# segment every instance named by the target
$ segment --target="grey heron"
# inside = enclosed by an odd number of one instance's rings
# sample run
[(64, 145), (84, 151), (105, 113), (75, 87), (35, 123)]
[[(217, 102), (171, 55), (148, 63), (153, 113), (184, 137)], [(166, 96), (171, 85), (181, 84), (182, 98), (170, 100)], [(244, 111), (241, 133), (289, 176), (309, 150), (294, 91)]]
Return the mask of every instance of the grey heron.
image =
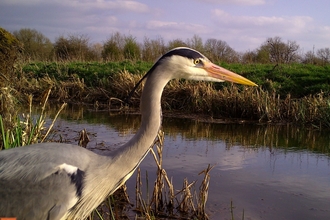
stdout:
[(141, 125), (136, 134), (125, 144), (117, 150), (103, 155), (99, 155), (79, 146), (60, 143), (41, 143), (23, 147), (0, 151), (0, 217), (15, 217), (19, 220), (44, 219), (52, 220), (67, 219), (84, 219), (108, 196), (121, 186), (132, 174), (148, 152), (156, 137), (161, 124), (161, 97), (164, 87), (171, 79), (178, 78), (193, 80), (214, 81), (219, 82), (228, 81), (241, 84), (256, 86), (253, 82), (239, 75), (214, 64), (198, 51), (189, 48), (181, 47), (169, 51), (160, 58), (145, 75), (146, 82), (140, 99)]

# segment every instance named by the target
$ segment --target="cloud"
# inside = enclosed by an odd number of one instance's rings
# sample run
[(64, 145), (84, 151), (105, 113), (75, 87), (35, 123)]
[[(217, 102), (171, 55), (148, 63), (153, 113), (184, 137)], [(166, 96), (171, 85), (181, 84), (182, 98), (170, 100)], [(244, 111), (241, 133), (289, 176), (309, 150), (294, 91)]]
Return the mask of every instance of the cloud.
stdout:
[(239, 28), (243, 31), (253, 28), (259, 28), (261, 27), (278, 32), (280, 27), (280, 31), (287, 31), (295, 33), (300, 33), (304, 31), (313, 21), (312, 17), (304, 16), (292, 16), (280, 17), (272, 16), (268, 17), (264, 16), (233, 16), (220, 9), (213, 9), (212, 13), (217, 24), (232, 28)]
[(265, 0), (196, 0), (200, 2), (205, 2), (217, 4), (221, 4), (234, 5), (262, 5), (266, 3)]
[(52, 6), (67, 8), (65, 9), (71, 8), (77, 11), (81, 10), (88, 11), (94, 11), (95, 9), (104, 11), (107, 10), (113, 10), (130, 12), (145, 13), (150, 11), (149, 7), (145, 4), (136, 1), (124, 0), (115, 0), (111, 1), (101, 0), (76, 0), (72, 1), (72, 0), (68, 1), (56, 0), (31, 0), (27, 1), (21, 0), (5, 0), (0, 4), (11, 6), (35, 6), (39, 7)]
[(117, 31), (124, 31), (128, 32), (127, 28), (134, 28), (134, 18), (140, 17), (150, 12), (150, 8), (145, 4), (135, 1), (115, 0), (111, 1), (101, 0), (72, 0), (68, 1), (56, 0), (32, 0), (28, 1), (20, 0), (5, 0), (0, 3), (0, 16), (4, 27), (10, 31), (17, 30), (21, 28), (34, 28), (43, 33), (53, 41), (60, 35), (73, 34), (88, 34), (93, 40), (100, 41), (104, 40), (110, 34)]
[(197, 32), (200, 34), (210, 32), (209, 28), (206, 26), (198, 24), (193, 23), (179, 22), (171, 22), (156, 20), (152, 20), (147, 22), (146, 26), (148, 29), (157, 30), (165, 30), (163, 31), (172, 30), (177, 30), (187, 32), (187, 31), (192, 33), (193, 34)]
[[(56, 36), (68, 33), (79, 33), (89, 35), (93, 41), (101, 41), (114, 32), (118, 31), (123, 34), (130, 34), (136, 37), (141, 42), (145, 36), (152, 38), (162, 37), (166, 41), (180, 38), (184, 41), (196, 34), (201, 37), (204, 41), (210, 38), (214, 38), (226, 41), (233, 49), (240, 51), (253, 50), (257, 48), (269, 37), (279, 36), (284, 40), (294, 40), (307, 51), (314, 47), (319, 48), (329, 47), (330, 31), (329, 23), (324, 20), (318, 21), (316, 16), (296, 16), (293, 11), (291, 16), (284, 16), (274, 13), (272, 7), (270, 13), (263, 12), (259, 13), (260, 8), (269, 9), (268, 1), (264, 0), (208, 0), (180, 1), (173, 5), (166, 3), (160, 4), (145, 0), (72, 0), (68, 1), (56, 0), (0, 0), (0, 19), (3, 27), (11, 31), (17, 30), (21, 28), (34, 28), (43, 33), (53, 41)], [(221, 5), (226, 5), (226, 11), (216, 7)], [(259, 10), (252, 15), (247, 15), (254, 9)], [(191, 9), (183, 10), (188, 3)], [(241, 10), (249, 8), (248, 13)], [(257, 17), (256, 13), (265, 15)], [(249, 7), (261, 5), (263, 7)], [(233, 13), (242, 13), (239, 16)], [(235, 12), (228, 11), (235, 10)]]
[(203, 25), (194, 23), (178, 22), (167, 21), (155, 20), (150, 20), (152, 21), (148, 21), (146, 25), (146, 29), (150, 32), (157, 32), (157, 34), (161, 36), (166, 40), (172, 40), (177, 39), (179, 38), (184, 40), (191, 37), (196, 34), (200, 36), (206, 35), (212, 33), (212, 29), (210, 27)]
[(306, 16), (239, 16), (235, 16), (228, 13), (222, 10), (218, 9), (212, 10), (213, 20), (214, 24), (218, 27), (218, 32), (221, 32), (222, 36), (227, 39), (231, 39), (229, 43), (230, 45), (234, 43), (234, 40), (253, 46), (250, 48), (257, 48), (264, 41), (269, 37), (273, 37), (278, 36), (283, 38), (287, 40), (299, 40), (301, 35), (305, 37), (315, 31), (315, 26), (313, 18)]
[(133, 1), (115, 0), (117, 1), (93, 0), (88, 0), (82, 1), (84, 0), (79, 0), (77, 1), (69, 1), (69, 3), (65, 1), (60, 1), (60, 2), (65, 4), (66, 5), (70, 4), (69, 5), (76, 8), (76, 7), (81, 8), (87, 10), (91, 9), (95, 10), (95, 9), (104, 11), (107, 10), (116, 10), (128, 12), (144, 13), (149, 11), (149, 7), (146, 5), (139, 2)]
[(34, 5), (38, 4), (45, 1), (41, 0), (31, 0), (27, 1), (21, 0), (2, 0), (2, 4), (5, 5)]
[(153, 20), (147, 22), (146, 26), (148, 29), (157, 30), (162, 30), (166, 31), (167, 30), (172, 30), (189, 31), (196, 32), (196, 30), (203, 32), (206, 31), (205, 26), (197, 24), (192, 23), (194, 24), (183, 22), (171, 22), (155, 20)]

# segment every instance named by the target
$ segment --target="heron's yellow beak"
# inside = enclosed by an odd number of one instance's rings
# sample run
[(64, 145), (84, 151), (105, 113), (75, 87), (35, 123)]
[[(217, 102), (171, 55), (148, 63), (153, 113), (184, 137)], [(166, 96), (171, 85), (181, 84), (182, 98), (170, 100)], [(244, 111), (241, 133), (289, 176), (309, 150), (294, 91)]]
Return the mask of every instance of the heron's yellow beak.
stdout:
[(210, 76), (215, 78), (218, 79), (235, 83), (246, 85), (254, 86), (258, 86), (258, 85), (251, 81), (237, 74), (219, 66), (214, 64), (211, 62), (204, 62), (204, 68), (208, 73)]

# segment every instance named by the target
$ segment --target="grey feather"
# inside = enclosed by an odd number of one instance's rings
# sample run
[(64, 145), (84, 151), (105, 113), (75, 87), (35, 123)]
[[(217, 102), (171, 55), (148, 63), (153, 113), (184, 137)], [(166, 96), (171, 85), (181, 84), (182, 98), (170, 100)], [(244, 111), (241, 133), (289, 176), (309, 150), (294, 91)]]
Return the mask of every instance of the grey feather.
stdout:
[[(72, 181), (72, 175), (63, 170), (59, 169), (59, 166), (66, 163), (79, 168), (83, 173), (89, 169), (88, 165), (91, 159), (96, 159), (95, 154), (85, 149), (78, 146), (54, 143), (45, 143), (2, 151), (0, 155), (0, 216), (14, 216), (20, 219), (60, 219), (71, 208), (70, 203), (75, 196), (79, 199), (77, 192), (77, 187), (74, 181)], [(7, 169), (14, 166), (17, 169)], [(43, 213), (38, 210), (45, 210)]]

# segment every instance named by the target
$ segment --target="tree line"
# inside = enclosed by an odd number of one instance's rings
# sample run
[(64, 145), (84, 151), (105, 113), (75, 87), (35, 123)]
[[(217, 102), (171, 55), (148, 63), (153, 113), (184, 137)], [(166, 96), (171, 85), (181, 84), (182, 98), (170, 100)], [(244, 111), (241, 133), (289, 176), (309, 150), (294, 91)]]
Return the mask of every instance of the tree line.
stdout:
[(285, 42), (278, 36), (268, 38), (255, 50), (241, 53), (237, 52), (224, 41), (219, 39), (211, 38), (203, 42), (202, 38), (196, 35), (189, 39), (183, 40), (178, 38), (165, 43), (164, 39), (160, 37), (153, 39), (145, 37), (143, 42), (138, 42), (134, 36), (130, 35), (125, 35), (118, 32), (111, 34), (109, 38), (103, 43), (91, 43), (90, 39), (87, 35), (79, 34), (70, 34), (66, 36), (60, 36), (53, 42), (40, 32), (34, 29), (24, 28), (12, 33), (22, 44), (23, 49), (22, 53), (24, 60), (37, 61), (116, 61), (131, 60), (136, 61), (141, 60), (149, 62), (153, 62), (168, 50), (180, 46), (185, 46), (193, 48), (203, 53), (214, 62), (239, 63), (301, 63), (323, 65), (330, 63), (330, 48), (322, 48), (315, 51), (309, 51), (303, 54), (300, 50), (300, 46), (294, 41), (289, 41)]

